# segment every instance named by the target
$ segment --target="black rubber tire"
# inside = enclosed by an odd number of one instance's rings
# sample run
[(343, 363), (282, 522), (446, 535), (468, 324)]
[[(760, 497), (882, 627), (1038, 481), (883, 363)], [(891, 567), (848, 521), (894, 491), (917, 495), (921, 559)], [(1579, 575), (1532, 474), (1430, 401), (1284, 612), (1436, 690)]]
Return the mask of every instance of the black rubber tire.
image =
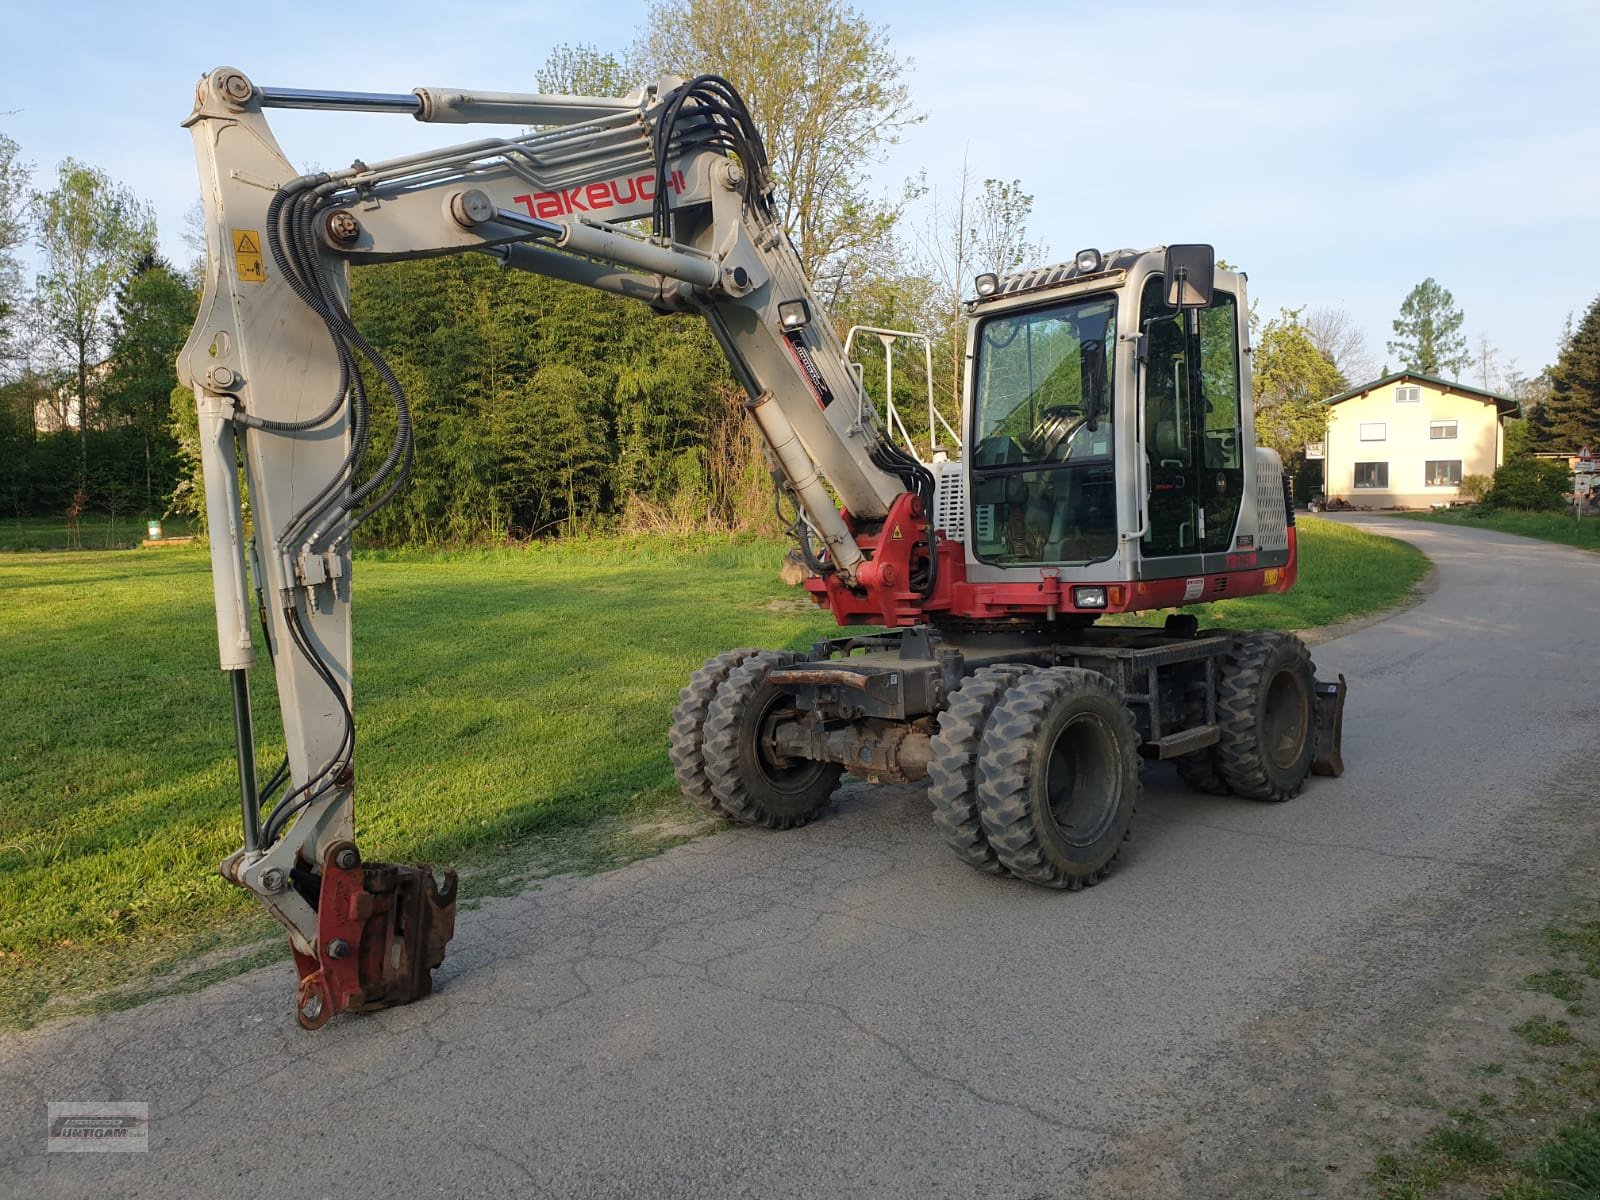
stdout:
[(978, 763), (977, 796), (985, 832), (1000, 862), (1015, 876), (1040, 886), (1072, 890), (1096, 884), (1108, 873), (1130, 831), (1140, 789), (1138, 743), (1134, 720), (1113, 683), (1098, 672), (1058, 666), (1019, 677), (997, 706), (985, 729)]
[[(1222, 772), (1216, 744), (1174, 759), (1173, 764), (1181, 780), (1193, 790), (1209, 795), (1224, 796), (1232, 794), (1232, 790)], [(1203, 688), (1199, 695), (1191, 695), (1186, 705), (1186, 717), (1191, 727), (1205, 723), (1206, 715)]]
[(1314, 667), (1304, 643), (1292, 633), (1258, 632), (1240, 636), (1223, 661), (1218, 687), (1218, 716), (1222, 737), (1215, 749), (1220, 770), (1233, 791), (1242, 797), (1269, 802), (1284, 802), (1299, 793), (1309, 773), (1315, 748)]
[(1016, 679), (1039, 668), (1023, 664), (982, 667), (966, 678), (950, 697), (947, 707), (938, 717), (938, 732), (932, 740), (929, 767), (929, 797), (933, 806), (933, 821), (955, 854), (974, 869), (999, 877), (1009, 874), (990, 845), (983, 825), (976, 795), (977, 761), (984, 729), (1000, 699)]
[(753, 648), (738, 648), (714, 656), (692, 675), (687, 685), (681, 690), (679, 702), (673, 711), (668, 737), (668, 755), (684, 798), (695, 807), (711, 815), (724, 817), (728, 815), (717, 800), (705, 775), (703, 752), (704, 725), (708, 709), (717, 690), (734, 667), (759, 651)]
[(1224, 796), (1232, 794), (1232, 789), (1222, 771), (1216, 747), (1212, 747), (1173, 759), (1173, 764), (1181, 780), (1193, 790), (1209, 795)]
[(732, 668), (713, 696), (705, 720), (702, 752), (706, 779), (721, 809), (729, 818), (745, 824), (775, 829), (793, 828), (811, 821), (828, 803), (842, 773), (841, 765), (810, 760), (787, 763), (774, 762), (761, 745), (764, 725), (789, 702), (787, 694), (764, 678), (770, 670), (804, 660), (803, 654), (767, 651), (753, 654)]

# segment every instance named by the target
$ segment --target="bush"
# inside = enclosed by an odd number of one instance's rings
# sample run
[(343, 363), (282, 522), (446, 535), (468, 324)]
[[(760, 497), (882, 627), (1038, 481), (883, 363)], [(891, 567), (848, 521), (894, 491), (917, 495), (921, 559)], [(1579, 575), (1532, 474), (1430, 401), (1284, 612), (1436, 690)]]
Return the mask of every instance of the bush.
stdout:
[(1460, 488), (1461, 497), (1475, 504), (1483, 502), (1488, 495), (1493, 485), (1494, 481), (1492, 477), (1484, 475), (1467, 475), (1463, 478)]
[(1559, 512), (1566, 508), (1571, 475), (1564, 464), (1548, 460), (1529, 458), (1518, 458), (1508, 461), (1496, 471), (1492, 485), (1484, 499), (1484, 504), (1491, 509), (1514, 509), (1538, 512)]

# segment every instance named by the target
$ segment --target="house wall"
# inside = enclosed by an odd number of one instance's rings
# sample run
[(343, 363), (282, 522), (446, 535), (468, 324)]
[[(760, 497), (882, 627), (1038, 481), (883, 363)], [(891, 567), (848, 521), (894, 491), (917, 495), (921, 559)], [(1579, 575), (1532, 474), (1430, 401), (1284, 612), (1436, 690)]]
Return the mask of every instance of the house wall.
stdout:
[[(1326, 444), (1324, 494), (1368, 507), (1422, 507), (1455, 501), (1461, 495), (1458, 485), (1429, 485), (1426, 466), (1429, 461), (1461, 461), (1461, 475), (1492, 475), (1504, 457), (1501, 424), (1495, 404), (1471, 396), (1447, 392), (1431, 384), (1400, 382), (1342, 401), (1330, 408)], [(1356, 487), (1355, 480), (1357, 463), (1388, 463), (1388, 487)], [(1456, 421), (1455, 438), (1432, 438), (1432, 421)], [(1417, 386), (1422, 394), (1416, 403), (1396, 403), (1396, 389), (1402, 386)], [(1383, 426), (1381, 440), (1362, 440), (1362, 426)], [(1368, 428), (1369, 439), (1380, 431)]]

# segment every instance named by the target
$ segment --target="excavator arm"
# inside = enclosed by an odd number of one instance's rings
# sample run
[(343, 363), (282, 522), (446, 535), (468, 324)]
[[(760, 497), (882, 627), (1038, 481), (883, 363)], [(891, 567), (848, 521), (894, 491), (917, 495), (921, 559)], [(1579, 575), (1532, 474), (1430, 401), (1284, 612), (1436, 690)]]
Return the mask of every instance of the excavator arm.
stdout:
[[(666, 79), (623, 98), (522, 95), (425, 88), (396, 96), (262, 88), (231, 67), (202, 77), (190, 119), (203, 190), (208, 261), (201, 311), (178, 366), (197, 401), (221, 665), (232, 682), (244, 839), (221, 873), (256, 896), (287, 929), (301, 978), (297, 1017), (313, 1029), (340, 1011), (382, 1008), (426, 995), (454, 926), (455, 873), (363, 862), (354, 842), (354, 724), (350, 625), (352, 536), (363, 520), (405, 485), (414, 453), (405, 390), (350, 317), (346, 265), (470, 252), (492, 255), (507, 265), (705, 317), (743, 387), (779, 478), (816, 542), (813, 561), (868, 608), (904, 614), (908, 581), (870, 558), (874, 535), (886, 523), (919, 523), (931, 547), (932, 476), (886, 438), (775, 214), (764, 148), (738, 94), (720, 78)], [(519, 124), (532, 130), (311, 176), (296, 172), (276, 142), (262, 111), (273, 107), (397, 113), (435, 124)], [(248, 685), (258, 622), (273, 665), (287, 745), (286, 762), (263, 784), (258, 784)], [(375, 446), (376, 408), (393, 410), (393, 439)]]

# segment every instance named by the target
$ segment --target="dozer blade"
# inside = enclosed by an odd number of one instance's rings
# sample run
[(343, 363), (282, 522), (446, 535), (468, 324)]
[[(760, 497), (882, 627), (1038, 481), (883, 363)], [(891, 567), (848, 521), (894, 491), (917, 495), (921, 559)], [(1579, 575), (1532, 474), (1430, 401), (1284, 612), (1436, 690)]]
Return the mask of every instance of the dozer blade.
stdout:
[(1314, 686), (1315, 743), (1311, 771), (1319, 776), (1338, 777), (1345, 771), (1342, 759), (1342, 721), (1347, 689), (1345, 678), (1341, 672), (1336, 682), (1317, 680)]
[(412, 1002), (432, 993), (432, 971), (440, 965), (454, 930), (457, 896), (457, 873), (446, 869), (437, 879), (429, 867), (362, 863), (353, 842), (331, 845), (322, 864), (320, 885), (310, 876), (305, 882), (316, 886), (318, 931), (316, 958), (295, 951), (295, 962), (301, 978), (297, 998), (297, 1020), (306, 1029), (318, 1029), (339, 1012), (367, 1012)]

